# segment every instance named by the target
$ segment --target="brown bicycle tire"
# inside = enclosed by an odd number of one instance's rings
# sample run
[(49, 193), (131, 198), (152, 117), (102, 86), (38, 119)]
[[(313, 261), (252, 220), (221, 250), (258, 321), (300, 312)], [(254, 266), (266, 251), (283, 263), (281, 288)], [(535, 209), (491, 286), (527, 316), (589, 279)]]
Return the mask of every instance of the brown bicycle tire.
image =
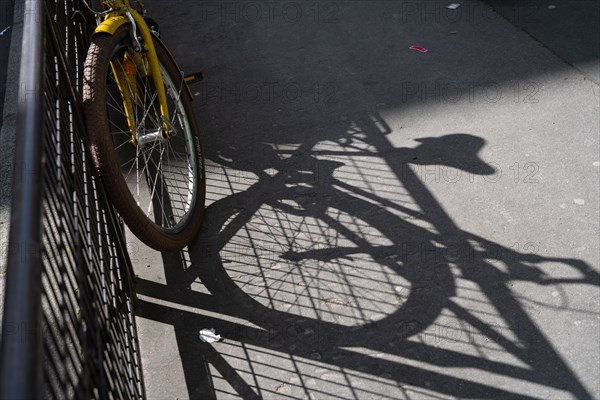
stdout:
[[(126, 183), (117, 160), (111, 135), (107, 104), (107, 77), (111, 58), (117, 47), (129, 40), (129, 25), (124, 25), (117, 30), (114, 35), (98, 34), (93, 37), (88, 52), (84, 69), (83, 104), (89, 143), (94, 165), (110, 200), (133, 234), (150, 247), (162, 251), (175, 251), (180, 250), (191, 242), (200, 228), (204, 213), (205, 191), (204, 159), (199, 137), (199, 130), (195, 119), (190, 97), (186, 90), (181, 90), (179, 98), (183, 105), (194, 142), (189, 148), (198, 163), (199, 175), (195, 195), (185, 225), (176, 229), (165, 229), (147, 217), (137, 204)], [(182, 79), (180, 72), (162, 46), (154, 38), (157, 55), (160, 63), (167, 72), (174, 83)]]

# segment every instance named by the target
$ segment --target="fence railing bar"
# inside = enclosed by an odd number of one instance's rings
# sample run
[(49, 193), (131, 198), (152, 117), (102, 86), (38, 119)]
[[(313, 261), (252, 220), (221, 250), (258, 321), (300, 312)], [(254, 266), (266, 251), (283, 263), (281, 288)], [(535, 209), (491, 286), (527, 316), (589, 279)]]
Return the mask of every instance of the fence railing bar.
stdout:
[(5, 299), (0, 350), (0, 398), (21, 399), (40, 399), (42, 386), (41, 359), (42, 339), (41, 324), (41, 260), (42, 160), (43, 137), (42, 133), (43, 43), (44, 27), (43, 2), (39, 0), (26, 0), (23, 30), (22, 55), (20, 66), (18, 111), (15, 163), (13, 181), (13, 195), (7, 264)]

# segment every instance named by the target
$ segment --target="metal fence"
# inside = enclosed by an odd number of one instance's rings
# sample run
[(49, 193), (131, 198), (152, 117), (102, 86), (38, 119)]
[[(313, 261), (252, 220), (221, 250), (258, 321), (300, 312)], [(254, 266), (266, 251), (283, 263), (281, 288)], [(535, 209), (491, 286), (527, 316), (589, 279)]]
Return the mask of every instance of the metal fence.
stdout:
[(105, 195), (92, 167), (86, 141), (81, 106), (82, 71), (90, 36), (89, 16), (80, 0), (26, 0), (22, 50), (13, 197), (0, 363), (0, 398), (144, 398), (139, 350), (133, 313), (132, 270), (120, 221)]

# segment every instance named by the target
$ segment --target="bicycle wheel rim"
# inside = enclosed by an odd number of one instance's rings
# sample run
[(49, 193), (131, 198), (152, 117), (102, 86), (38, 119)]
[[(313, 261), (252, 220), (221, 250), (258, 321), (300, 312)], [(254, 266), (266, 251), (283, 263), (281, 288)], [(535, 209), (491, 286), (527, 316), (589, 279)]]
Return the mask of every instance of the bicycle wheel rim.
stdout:
[[(201, 176), (199, 162), (195, 152), (199, 151), (192, 130), (190, 121), (181, 98), (184, 84), (182, 79), (176, 84), (163, 63), (159, 60), (160, 68), (165, 86), (169, 111), (170, 138), (165, 139), (161, 132), (162, 123), (156, 95), (150, 74), (136, 80), (137, 96), (134, 92), (133, 85), (128, 84), (130, 98), (137, 97), (133, 104), (136, 125), (134, 130), (137, 144), (132, 143), (131, 132), (126, 124), (126, 112), (122, 93), (107, 85), (107, 110), (109, 114), (109, 126), (115, 153), (125, 183), (138, 207), (155, 228), (166, 233), (177, 233), (184, 229), (192, 216), (192, 210), (198, 196), (199, 180)], [(125, 72), (124, 61), (120, 55), (130, 51), (126, 45), (115, 48), (111, 57), (111, 67), (107, 72), (107, 81), (113, 80), (117, 68), (122, 68), (121, 72)], [(136, 67), (136, 76), (145, 75)], [(115, 111), (120, 117), (121, 121), (114, 117)]]

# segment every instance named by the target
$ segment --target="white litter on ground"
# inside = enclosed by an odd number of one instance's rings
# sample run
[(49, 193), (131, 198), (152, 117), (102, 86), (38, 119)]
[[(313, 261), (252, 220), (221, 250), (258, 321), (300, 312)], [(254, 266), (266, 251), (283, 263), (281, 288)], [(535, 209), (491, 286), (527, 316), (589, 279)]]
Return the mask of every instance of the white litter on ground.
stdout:
[(216, 342), (222, 340), (221, 336), (217, 334), (215, 334), (215, 330), (216, 329), (213, 328), (209, 329), (202, 329), (199, 333), (199, 337), (203, 342), (210, 343)]
[(460, 7), (462, 5), (459, 3), (453, 3), (449, 4), (446, 8), (452, 10), (454, 10)]
[(11, 26), (9, 26), (5, 28), (1, 31), (0, 32), (0, 36), (3, 36), (7, 30), (11, 28)]

